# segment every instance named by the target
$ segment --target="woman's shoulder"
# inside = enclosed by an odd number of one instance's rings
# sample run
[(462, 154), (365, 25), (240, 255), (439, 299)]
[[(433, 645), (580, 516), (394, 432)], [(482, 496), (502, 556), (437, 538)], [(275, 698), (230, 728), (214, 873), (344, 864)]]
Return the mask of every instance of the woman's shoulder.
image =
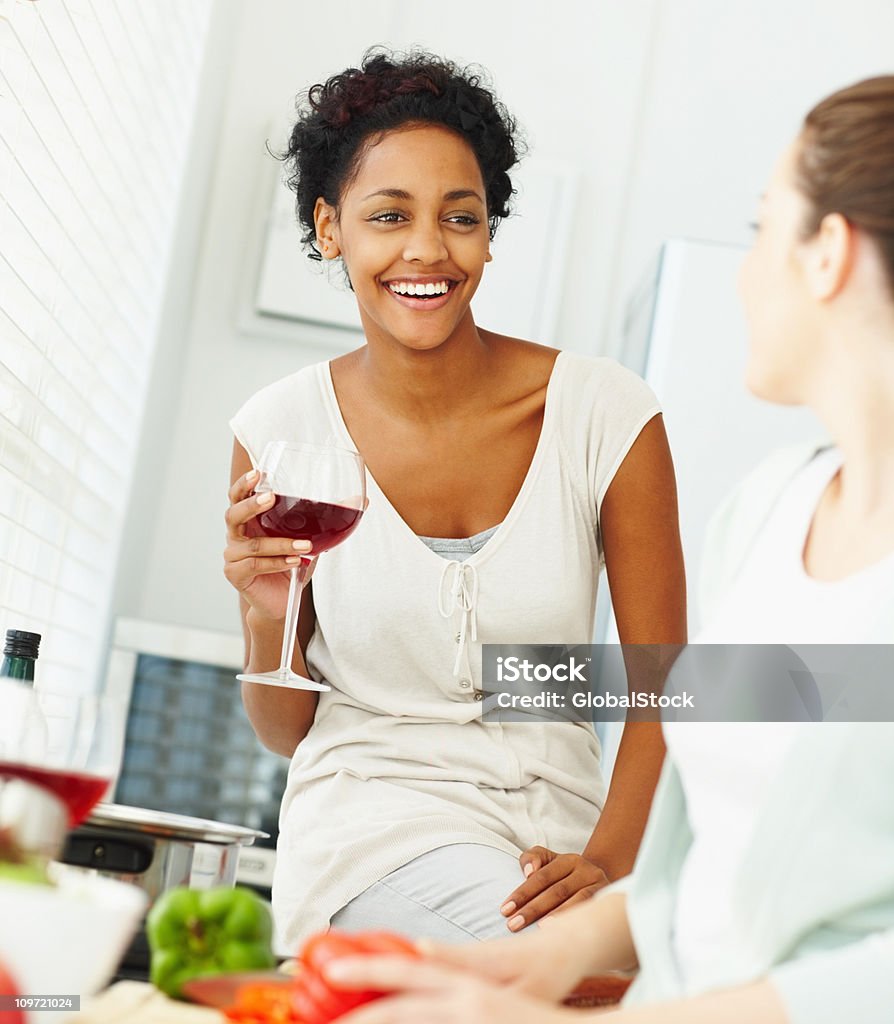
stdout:
[(782, 494), (804, 468), (810, 464), (818, 455), (829, 450), (830, 446), (827, 442), (811, 441), (780, 447), (763, 457), (733, 489), (727, 496), (714, 515), (711, 526), (718, 530), (728, 531), (730, 527), (746, 530), (759, 528)]
[(243, 403), (239, 411), (249, 410), (255, 406), (292, 398), (307, 392), (318, 390), (321, 374), (328, 366), (327, 360), (310, 364), (285, 376), (278, 378), (263, 385), (254, 391)]
[(638, 374), (611, 357), (586, 355), (570, 350), (556, 348), (535, 342), (504, 336), (491, 336), (501, 347), (503, 360), (515, 377), (526, 368), (552, 381), (556, 390), (592, 401), (599, 395), (604, 402), (621, 399), (628, 395), (640, 396), (646, 394), (655, 399), (651, 389)]
[(563, 349), (561, 353), (561, 361), (564, 366), (564, 374), (569, 386), (583, 390), (609, 392), (618, 394), (651, 392), (649, 386), (640, 375), (614, 358), (607, 356), (593, 356)]
[(712, 515), (705, 533), (702, 561), (703, 568), (700, 583), (700, 608), (706, 615), (726, 590), (741, 567), (752, 544), (784, 492), (801, 471), (830, 446), (826, 442), (816, 441), (799, 443), (779, 448), (763, 458), (726, 497)]
[(328, 371), (328, 362), (316, 362), (262, 386), (249, 396), (230, 419), (230, 426), (237, 439), (256, 462), (265, 441), (275, 436), (307, 436), (307, 422), (320, 419), (324, 412), (324, 373)]
[(609, 441), (617, 433), (622, 441), (633, 430), (640, 428), (650, 418), (661, 411), (659, 402), (652, 388), (636, 373), (613, 358), (605, 356), (589, 356), (565, 350), (556, 361), (555, 403), (564, 432), (582, 437), (588, 436), (591, 443), (603, 440)]

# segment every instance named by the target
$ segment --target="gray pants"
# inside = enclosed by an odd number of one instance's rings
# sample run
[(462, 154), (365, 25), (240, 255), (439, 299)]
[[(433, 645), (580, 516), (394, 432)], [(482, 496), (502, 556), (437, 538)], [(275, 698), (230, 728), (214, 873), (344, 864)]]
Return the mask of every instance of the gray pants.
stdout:
[(518, 860), (510, 854), (484, 845), (464, 843), (441, 847), (414, 859), (386, 876), (350, 902), (332, 917), (331, 926), (347, 931), (390, 930), (415, 938), (423, 938), (452, 942), (479, 941), (511, 935), (499, 910), (510, 894), (524, 879)]

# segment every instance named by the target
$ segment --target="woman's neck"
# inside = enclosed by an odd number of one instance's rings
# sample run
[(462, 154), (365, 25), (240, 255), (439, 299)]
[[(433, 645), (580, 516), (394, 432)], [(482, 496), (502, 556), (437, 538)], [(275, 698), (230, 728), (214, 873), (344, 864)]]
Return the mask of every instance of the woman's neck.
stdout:
[(825, 366), (816, 370), (808, 402), (829, 432), (842, 453), (843, 467), (836, 484), (835, 502), (843, 519), (855, 524), (890, 515), (894, 507), (894, 330), (873, 336), (872, 332), (851, 332), (845, 343), (827, 347), (826, 351), (831, 353)]
[(473, 413), (493, 387), (492, 373), (495, 365), (495, 335), (476, 328), (470, 317), (468, 325), (464, 324), (449, 338), (436, 348), (425, 350), (412, 349), (391, 339), (373, 337), (366, 346), (355, 354), (357, 371), (363, 375), (364, 383), (374, 401), (393, 414), (423, 424), (456, 420)]

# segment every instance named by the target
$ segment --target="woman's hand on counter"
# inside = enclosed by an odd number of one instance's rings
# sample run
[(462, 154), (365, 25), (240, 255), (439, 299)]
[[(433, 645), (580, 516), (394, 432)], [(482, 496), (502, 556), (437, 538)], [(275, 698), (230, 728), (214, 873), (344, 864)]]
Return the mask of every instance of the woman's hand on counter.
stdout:
[(257, 524), (256, 517), (270, 507), (274, 496), (270, 491), (256, 496), (253, 490), (258, 481), (258, 472), (253, 470), (238, 477), (230, 487), (228, 494), (230, 504), (225, 515), (227, 530), (227, 545), (224, 552), (224, 575), (256, 614), (264, 618), (280, 622), (285, 619), (289, 586), (289, 570), (299, 568), (299, 581), (303, 586), (309, 581), (315, 561), (307, 561), (311, 548), (311, 542), (265, 537)]
[(578, 854), (560, 854), (541, 846), (535, 846), (525, 851), (519, 859), (527, 880), (511, 893), (501, 908), (510, 930), (517, 931), (555, 911), (569, 908), (590, 898), (600, 889), (609, 884), (610, 880), (602, 868)]

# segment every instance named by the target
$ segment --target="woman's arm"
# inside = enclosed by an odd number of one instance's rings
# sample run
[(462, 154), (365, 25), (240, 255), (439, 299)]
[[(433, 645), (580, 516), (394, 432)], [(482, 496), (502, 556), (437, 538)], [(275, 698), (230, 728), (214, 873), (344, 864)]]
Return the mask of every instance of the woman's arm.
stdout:
[[(288, 540), (264, 540), (251, 525), (260, 507), (252, 507), (255, 481), (246, 478), (252, 468), (251, 461), (243, 446), (234, 441), (231, 472), (230, 507), (227, 514), (228, 546), (225, 554), (227, 579), (240, 591), (240, 606), (245, 644), (245, 666), (249, 672), (264, 672), (278, 668), (280, 662), (289, 579), (283, 558), (296, 555)], [(243, 682), (242, 697), (246, 712), (257, 736), (267, 748), (288, 758), (312, 726), (318, 699), (318, 692)], [(312, 589), (309, 583), (303, 590), (292, 669), (298, 674), (309, 677), (303, 654), (315, 626)]]
[[(555, 1003), (571, 993), (583, 978), (610, 970), (626, 970), (636, 967), (636, 956), (626, 910), (626, 893), (611, 891), (551, 919), (548, 927), (529, 931), (520, 936), (479, 943), (451, 945), (427, 942), (419, 944), (427, 959), (414, 963), (392, 957), (369, 957), (332, 961), (325, 971), (339, 988), (379, 989), (385, 991), (418, 992), (433, 987), (449, 992), (469, 981), (498, 983), (504, 995), (508, 990)], [(416, 1020), (432, 1020), (423, 1012)]]
[[(446, 966), (429, 962), (408, 963), (392, 957), (330, 962), (326, 972), (339, 987), (380, 989), (400, 994), (345, 1017), (346, 1024), (413, 1024), (418, 1021), (471, 1024), (629, 1024), (842, 1024), (843, 1020), (867, 1024), (888, 1024), (894, 999), (894, 929), (878, 933), (837, 949), (806, 956), (775, 967), (768, 976), (723, 990), (663, 1002), (596, 1012), (567, 1011), (547, 1004), (565, 993), (548, 981), (550, 969), (560, 974), (566, 965), (561, 958), (580, 959), (580, 946), (605, 950), (604, 926), (613, 935), (617, 932), (617, 894), (608, 894), (558, 917), (544, 932), (476, 946), (437, 947), (433, 956)], [(574, 919), (582, 923), (575, 938), (559, 925)], [(591, 969), (607, 966), (604, 956), (591, 963)], [(504, 966), (514, 960), (512, 973)], [(599, 904), (609, 914), (599, 914)]]
[[(721, 992), (629, 1009), (584, 1011), (560, 1008), (522, 994), (517, 989), (495, 986), (468, 975), (393, 958), (375, 958), (369, 963), (373, 969), (355, 973), (355, 961), (331, 961), (326, 970), (327, 976), (340, 987), (344, 978), (350, 978), (350, 988), (361, 988), (360, 977), (367, 979), (364, 987), (395, 991), (401, 993), (344, 1016), (344, 1024), (417, 1024), (422, 1021), (432, 1024), (610, 1024), (792, 1024), (770, 983), (761, 981)], [(844, 1018), (868, 1024), (885, 1021), (888, 1007), (882, 1007), (873, 1019), (856, 1017)], [(824, 1015), (812, 1019), (811, 1024), (831, 1024), (832, 1019)]]
[[(624, 645), (649, 645), (649, 649), (624, 653), (631, 685), (636, 687), (640, 661), (647, 665), (642, 689), (655, 685), (655, 671), (666, 671), (687, 636), (685, 569), (679, 527), (675, 474), (662, 416), (655, 416), (643, 429), (616, 474), (603, 499), (600, 522), (607, 575), (620, 641)], [(629, 722), (625, 725), (604, 810), (583, 855), (615, 879), (631, 872), (636, 857), (663, 762), (664, 748), (660, 722)], [(653, 645), (668, 645), (664, 655)]]
[[(644, 689), (656, 687), (656, 673), (666, 672), (687, 636), (685, 571), (679, 533), (675, 475), (662, 417), (658, 414), (646, 424), (617, 471), (602, 501), (600, 528), (611, 594), (630, 685)], [(630, 720), (625, 726), (612, 777), (611, 786), (600, 819), (582, 854), (554, 852), (543, 847), (530, 848), (520, 858), (528, 879), (508, 896), (502, 910), (514, 932), (556, 909), (583, 901), (604, 885), (631, 872), (665, 755), (660, 722)]]
[[(768, 983), (773, 989), (785, 1010), (784, 1024), (838, 1024), (846, 1020), (861, 1024), (888, 1024), (894, 1014), (894, 926), (835, 949), (806, 955), (777, 966), (770, 971)], [(877, 898), (883, 901), (890, 898), (880, 893)]]
[[(687, 998), (598, 1014), (592, 1018), (593, 1024), (652, 1024), (793, 1024), (773, 986), (766, 979), (725, 990)], [(813, 1017), (809, 1024), (821, 1024), (826, 1018)], [(850, 1018), (864, 1024), (865, 1018)]]

